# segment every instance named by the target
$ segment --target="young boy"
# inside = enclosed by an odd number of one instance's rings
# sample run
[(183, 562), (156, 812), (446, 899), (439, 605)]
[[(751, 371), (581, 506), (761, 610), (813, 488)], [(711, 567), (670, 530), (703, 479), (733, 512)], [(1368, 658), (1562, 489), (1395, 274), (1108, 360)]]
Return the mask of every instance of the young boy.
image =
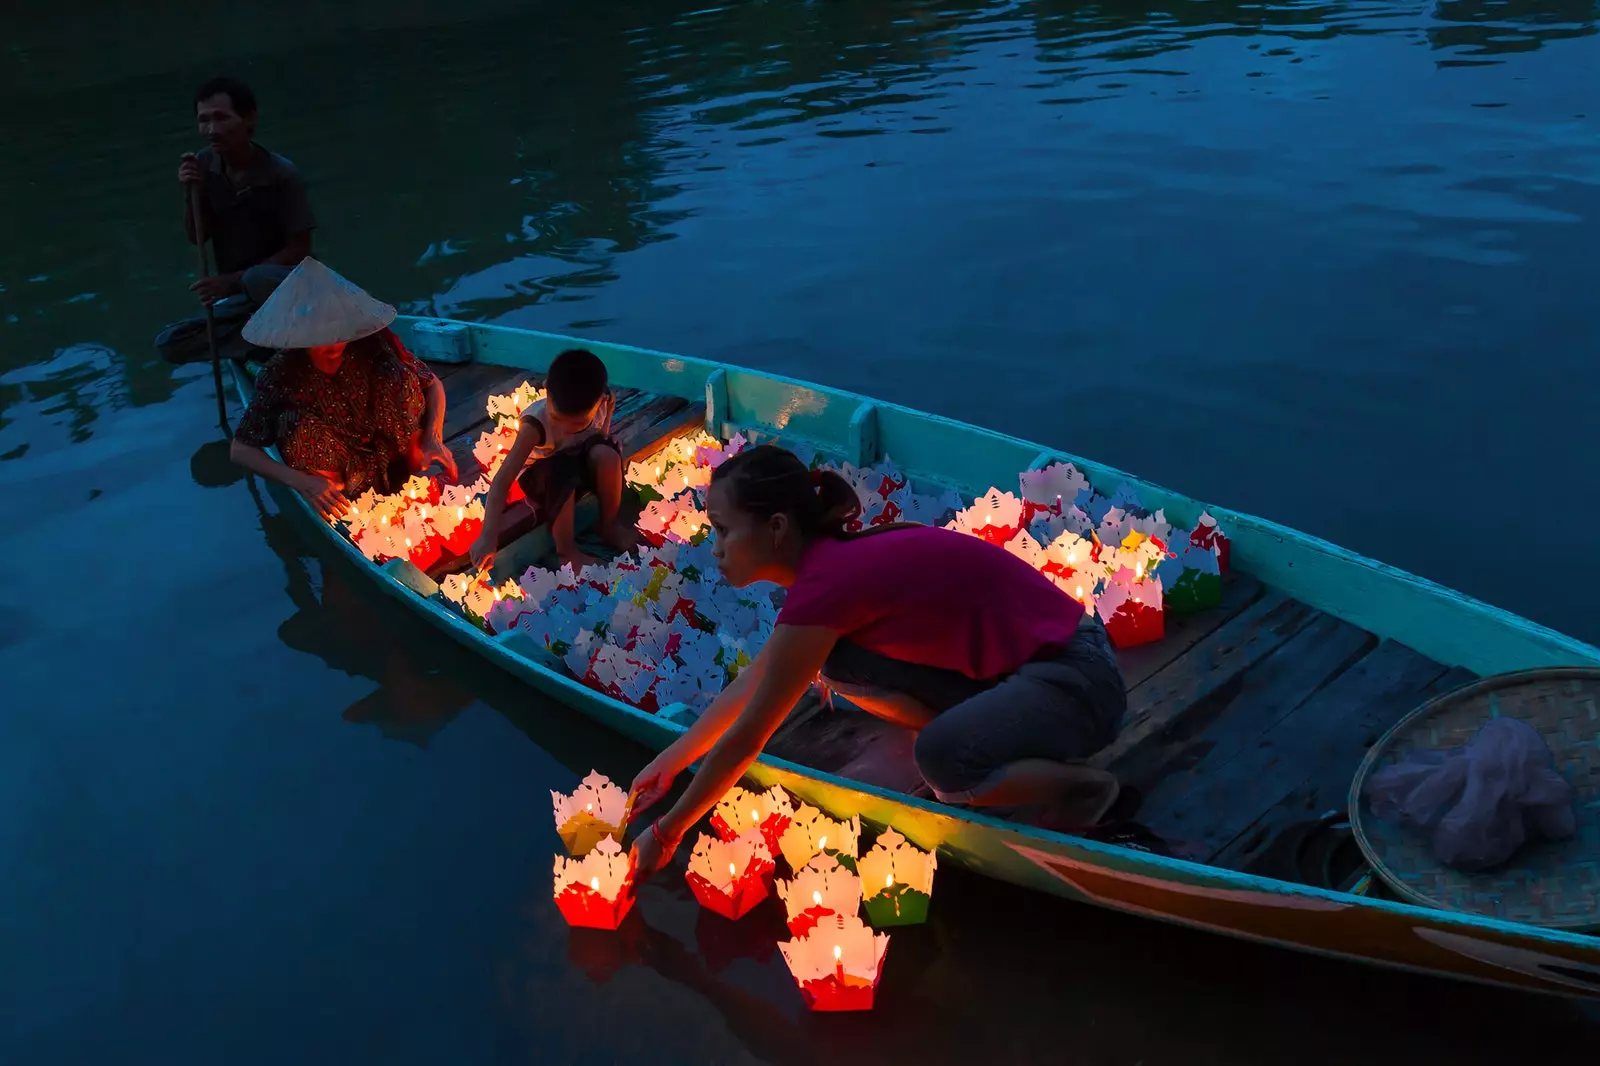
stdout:
[(485, 514), (482, 532), (469, 551), (474, 564), (482, 568), (493, 566), (507, 494), (514, 478), (521, 486), (539, 524), (549, 524), (558, 556), (576, 569), (598, 560), (577, 548), (574, 526), (575, 500), (580, 491), (593, 491), (599, 500), (599, 530), (604, 541), (621, 552), (635, 546), (636, 534), (619, 521), (624, 461), (619, 446), (609, 435), (614, 401), (609, 389), (606, 365), (586, 349), (570, 349), (557, 355), (547, 374), (545, 399), (531, 405), (522, 415), (516, 440), (493, 480), (484, 505)]

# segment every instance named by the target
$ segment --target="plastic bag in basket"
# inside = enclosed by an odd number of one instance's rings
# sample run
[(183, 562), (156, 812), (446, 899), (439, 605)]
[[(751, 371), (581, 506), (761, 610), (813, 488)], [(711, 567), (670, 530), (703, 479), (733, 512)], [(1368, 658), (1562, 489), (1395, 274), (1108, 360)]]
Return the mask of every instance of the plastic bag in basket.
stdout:
[(1432, 854), (1443, 864), (1469, 871), (1489, 870), (1506, 862), (1529, 839), (1564, 839), (1576, 832), (1573, 789), (1556, 770), (1553, 755), (1538, 731), (1521, 720), (1501, 717), (1490, 720), (1465, 746), (1447, 750), (1418, 750), (1371, 776), (1363, 791), (1375, 816), (1398, 822), (1429, 837)]

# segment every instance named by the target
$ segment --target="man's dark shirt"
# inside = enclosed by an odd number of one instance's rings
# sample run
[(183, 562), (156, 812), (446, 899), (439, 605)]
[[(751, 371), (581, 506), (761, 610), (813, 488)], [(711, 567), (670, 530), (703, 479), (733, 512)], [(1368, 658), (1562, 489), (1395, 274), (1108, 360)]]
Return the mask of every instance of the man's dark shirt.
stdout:
[(236, 186), (227, 178), (221, 157), (209, 147), (197, 153), (203, 176), (206, 234), (213, 244), (217, 273), (232, 273), (253, 267), (285, 248), (291, 235), (313, 229), (317, 225), (309, 204), (305, 183), (292, 162), (252, 142), (252, 158)]

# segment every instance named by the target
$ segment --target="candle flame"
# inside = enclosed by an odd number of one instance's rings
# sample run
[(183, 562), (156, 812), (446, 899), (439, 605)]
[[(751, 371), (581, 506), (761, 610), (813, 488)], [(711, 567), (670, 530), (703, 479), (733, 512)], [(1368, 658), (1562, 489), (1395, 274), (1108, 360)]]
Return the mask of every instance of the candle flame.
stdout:
[(407, 536), (404, 540), (405, 545), (409, 548), (412, 547), (412, 540)]
[(359, 513), (359, 509), (356, 505), (352, 504), (350, 508), (350, 513), (353, 515)]
[(389, 523), (389, 517), (387, 513), (383, 513), (381, 520), (381, 524), (386, 525)]
[(750, 817), (752, 822), (755, 823), (760, 821), (759, 812), (753, 808), (750, 812)]
[(893, 884), (893, 877), (892, 873), (885, 875), (885, 886), (890, 888)]
[(1076, 552), (1069, 552), (1067, 561), (1071, 563), (1076, 561)]
[(1141, 560), (1136, 566), (1135, 571), (1136, 579), (1143, 579), (1144, 564)]
[(426, 505), (423, 505), (420, 509), (421, 516), (424, 520), (428, 518), (428, 509)]
[(600, 888), (600, 885), (598, 877), (591, 878), (591, 887), (594, 891), (598, 892)]
[(464, 507), (458, 507), (457, 511), (457, 515), (458, 521), (464, 520)]
[(822, 897), (820, 891), (814, 890), (813, 895), (814, 904), (821, 905), (822, 901)]
[(730, 862), (729, 866), (730, 870), (730, 876), (737, 876), (737, 868), (735, 864)]
[(501, 593), (499, 589), (493, 589), (493, 597), (496, 602), (501, 601)]
[(592, 813), (593, 809), (593, 803), (588, 803), (585, 808), (586, 812)]
[(834, 958), (837, 962), (842, 959), (842, 949), (839, 945), (835, 945), (833, 949)]
[(827, 839), (826, 835), (819, 837), (818, 844), (818, 848), (821, 849), (826, 847)]
[(1082, 586), (1078, 586), (1075, 595), (1080, 598), (1084, 595), (1084, 591)]

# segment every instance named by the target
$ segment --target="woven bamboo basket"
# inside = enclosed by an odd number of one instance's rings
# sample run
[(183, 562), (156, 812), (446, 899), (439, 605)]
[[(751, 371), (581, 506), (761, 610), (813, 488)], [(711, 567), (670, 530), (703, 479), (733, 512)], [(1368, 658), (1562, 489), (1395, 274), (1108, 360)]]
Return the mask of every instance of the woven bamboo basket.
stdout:
[[(1584, 930), (1600, 927), (1600, 669), (1566, 667), (1522, 671), (1489, 677), (1434, 698), (1407, 715), (1374, 744), (1355, 775), (1349, 795), (1349, 813), (1356, 841), (1379, 877), (1403, 899), (1422, 905), (1555, 929)], [(1466, 872), (1447, 867), (1432, 856), (1427, 838), (1396, 823), (1376, 819), (1361, 796), (1368, 777), (1418, 748), (1445, 749), (1467, 744), (1493, 716), (1515, 716), (1538, 730), (1553, 753), (1557, 770), (1574, 787), (1578, 832), (1565, 841), (1530, 841), (1503, 867), (1487, 872)]]

